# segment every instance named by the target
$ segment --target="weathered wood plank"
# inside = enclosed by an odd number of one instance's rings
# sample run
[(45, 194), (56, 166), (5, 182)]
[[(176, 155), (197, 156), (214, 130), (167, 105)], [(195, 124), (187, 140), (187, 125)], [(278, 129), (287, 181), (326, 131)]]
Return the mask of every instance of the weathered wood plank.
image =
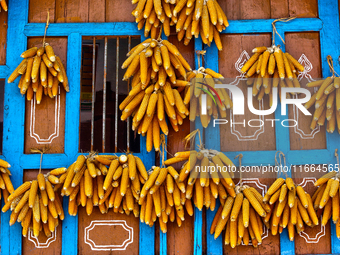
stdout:
[(105, 17), (105, 13), (106, 1), (104, 0), (89, 0), (89, 22), (104, 22), (106, 21)]
[(318, 17), (318, 1), (316, 0), (303, 0), (299, 1), (288, 1), (289, 3), (289, 16), (308, 17)]
[[(114, 213), (111, 208), (108, 213), (104, 214), (101, 213), (98, 207), (94, 207), (91, 217), (88, 216), (85, 209), (80, 206), (78, 212), (79, 217), (78, 228), (78, 233), (79, 237), (78, 244), (78, 254), (85, 254), (97, 253), (104, 254), (125, 254), (138, 255), (139, 225), (139, 219), (134, 217), (133, 214), (129, 216), (125, 215), (126, 214)], [(119, 249), (111, 247), (114, 245), (121, 245), (125, 242), (129, 244)], [(93, 226), (95, 226), (90, 232), (89, 229)], [(93, 225), (97, 222), (98, 225)], [(130, 234), (129, 231), (133, 231)]]
[[(250, 127), (247, 122), (253, 119), (258, 119), (249, 125), (258, 126), (259, 124), (259, 116), (252, 114), (248, 109), (247, 103), (245, 99), (245, 115), (235, 116), (231, 120), (229, 117), (232, 112), (228, 111), (228, 124), (220, 125), (221, 139), (228, 142), (221, 143), (221, 150), (224, 151), (275, 150), (276, 148), (275, 143), (271, 142), (275, 139), (275, 130), (270, 121), (264, 121), (264, 128), (254, 127)], [(225, 51), (219, 53), (219, 71), (226, 79), (226, 83), (230, 83), (234, 81), (236, 77), (240, 76), (240, 72), (236, 68), (236, 63), (241, 56), (244, 50), (251, 56), (252, 55), (251, 51), (254, 47), (261, 46), (271, 46), (270, 34), (265, 35), (223, 35), (221, 40)], [(238, 87), (242, 90), (246, 99), (248, 87), (244, 81), (239, 81)], [(268, 95), (264, 100), (263, 106), (267, 109), (269, 108)], [(259, 101), (255, 98), (253, 98), (254, 108), (259, 109)], [(246, 59), (245, 54), (237, 67), (238, 69)], [(274, 115), (265, 116), (265, 119), (274, 119)], [(231, 128), (231, 121), (234, 121)]]
[[(304, 61), (308, 74), (314, 79), (319, 79), (321, 75), (320, 51), (319, 34), (314, 32), (315, 33), (286, 33), (286, 52), (288, 52), (298, 60), (303, 55), (311, 62)], [(313, 149), (326, 149), (326, 138), (325, 127), (322, 127), (320, 132), (315, 135), (313, 139), (308, 139), (307, 136), (302, 134), (303, 131), (306, 134), (311, 134), (310, 125), (313, 116), (305, 116), (301, 111), (295, 110), (295, 117), (297, 120), (298, 124), (297, 128), (290, 128), (290, 141), (292, 150)], [(294, 114), (293, 107), (289, 106), (289, 118), (294, 120)], [(301, 86), (306, 88), (307, 79), (306, 77), (301, 80)], [(315, 89), (309, 87), (309, 91), (313, 94)], [(314, 112), (314, 108), (309, 110), (312, 114)], [(303, 47), (298, 47), (298, 45), (303, 45)], [(302, 130), (302, 132), (297, 130), (298, 129)]]
[[(25, 122), (25, 153), (30, 153), (30, 148), (37, 148), (41, 149), (45, 147), (49, 147), (48, 153), (64, 153), (65, 121), (65, 100), (66, 96), (61, 84), (60, 91), (60, 97), (59, 102), (44, 95), (40, 105), (35, 104), (31, 102), (26, 101)], [(56, 55), (58, 55), (62, 60), (66, 69), (67, 39), (65, 38), (55, 38), (47, 37), (45, 41), (52, 46)], [(41, 47), (43, 38), (41, 37), (36, 37), (28, 39), (28, 48), (35, 46)], [(72, 83), (70, 86), (72, 91)]]
[[(25, 239), (23, 237), (22, 252), (23, 255), (29, 254), (40, 255), (46, 254), (46, 249), (48, 249), (49, 254), (60, 254), (62, 246), (62, 223), (63, 222), (59, 221), (59, 225), (56, 230), (51, 236), (53, 237), (47, 238), (42, 230), (38, 238), (33, 237), (32, 230)], [(35, 180), (39, 172), (39, 169), (28, 169), (24, 171), (24, 181), (28, 181)], [(41, 171), (43, 174), (47, 174), (50, 170), (45, 169)], [(64, 212), (67, 213), (67, 209), (64, 208)], [(63, 197), (60, 196), (61, 202)], [(19, 225), (21, 223), (15, 223)]]
[(288, 0), (270, 0), (270, 5), (271, 18), (275, 18), (275, 19), (279, 18), (288, 17), (289, 10), (288, 7)]
[(131, 15), (132, 10), (137, 6), (131, 4), (131, 1), (122, 1), (110, 0), (106, 0), (106, 7), (105, 12), (106, 22), (135, 22), (135, 18)]
[(55, 13), (56, 5), (55, 7), (56, 1), (54, 0), (43, 0), (45, 1), (37, 0), (30, 0), (29, 3), (29, 13), (28, 22), (31, 23), (46, 23), (47, 17), (47, 12), (49, 12), (49, 21), (50, 23), (54, 23), (55, 19)]
[(64, 22), (68, 23), (73, 22), (71, 23), (88, 22), (89, 20), (89, 0), (76, 0), (70, 1), (60, 0), (56, 0), (56, 16), (55, 18), (56, 22), (60, 23), (64, 23)]
[(0, 14), (0, 65), (5, 65), (6, 63), (6, 47), (7, 31), (8, 23), (7, 25), (8, 13), (3, 11)]

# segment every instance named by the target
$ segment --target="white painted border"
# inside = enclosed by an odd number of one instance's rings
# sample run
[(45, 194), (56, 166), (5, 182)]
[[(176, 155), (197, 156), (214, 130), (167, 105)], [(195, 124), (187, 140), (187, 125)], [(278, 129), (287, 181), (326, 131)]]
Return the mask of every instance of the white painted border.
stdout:
[(56, 241), (57, 231), (57, 227), (54, 232), (53, 230), (51, 237), (48, 238), (45, 243), (40, 243), (38, 238), (34, 236), (31, 230), (32, 229), (29, 229), (28, 240), (34, 243), (35, 247), (38, 248), (48, 248), (50, 244)]
[[(127, 225), (126, 221), (124, 220), (93, 220), (95, 221), (91, 221), (91, 224), (85, 228), (84, 235), (84, 239), (85, 243), (89, 245), (91, 248), (91, 250), (102, 251), (122, 250), (126, 250), (126, 249), (128, 245), (133, 243), (133, 228)], [(95, 228), (97, 226), (113, 226), (115, 225), (122, 226), (129, 234), (129, 238), (124, 241), (123, 244), (119, 245), (98, 245), (89, 238), (89, 232)]]
[(37, 144), (51, 144), (54, 139), (58, 137), (59, 137), (60, 116), (60, 86), (58, 90), (58, 94), (55, 98), (55, 120), (54, 133), (50, 135), (47, 139), (40, 138), (40, 137), (35, 131), (35, 124), (36, 126), (35, 118), (36, 104), (36, 100), (35, 95), (32, 101), (31, 99), (31, 105), (30, 126), (30, 137), (34, 138)]
[[(314, 238), (309, 236), (306, 232), (302, 231), (299, 235), (304, 238), (307, 243), (318, 243), (321, 237), (325, 236), (326, 235), (325, 226), (321, 226), (320, 233), (319, 231)], [(304, 187), (306, 186), (308, 182), (311, 182), (313, 184), (315, 183), (317, 179), (314, 177), (310, 177), (306, 178), (303, 178), (303, 181), (299, 184), (298, 184), (299, 186)], [(321, 225), (321, 223), (319, 224)], [(321, 219), (322, 221), (322, 218)]]

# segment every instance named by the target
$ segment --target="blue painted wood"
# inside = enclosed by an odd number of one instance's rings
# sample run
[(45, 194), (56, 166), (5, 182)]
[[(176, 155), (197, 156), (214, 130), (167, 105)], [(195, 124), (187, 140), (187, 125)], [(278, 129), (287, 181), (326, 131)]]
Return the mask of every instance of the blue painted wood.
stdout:
[[(167, 255), (167, 233), (163, 233), (160, 229), (159, 234), (160, 243), (159, 245), (160, 249), (159, 254), (162, 255)], [(167, 154), (165, 150), (164, 154), (164, 161), (167, 160)], [(167, 136), (165, 136), (165, 149), (167, 148)], [(159, 165), (162, 166), (162, 155), (160, 155), (160, 160)], [(166, 39), (166, 36), (165, 38), (162, 36), (163, 39)], [(163, 152), (164, 151), (160, 152), (163, 153)], [(161, 220), (160, 218), (159, 220)]]
[[(194, 215), (194, 255), (198, 255), (203, 254), (202, 230), (203, 226), (203, 220), (202, 211), (200, 211), (195, 206)], [(202, 48), (203, 44), (200, 36), (199, 38), (195, 38), (195, 67), (196, 71), (201, 65), (202, 67), (202, 57), (200, 54), (199, 58), (199, 62), (198, 60), (198, 56), (196, 55), (196, 51), (204, 49)], [(196, 118), (195, 122), (195, 129), (199, 129), (201, 135), (202, 143), (204, 143), (204, 131), (201, 123), (200, 118)], [(200, 143), (199, 138), (199, 137), (200, 136), (196, 135), (195, 140), (195, 150)], [(199, 64), (200, 61), (200, 66)]]
[[(113, 22), (109, 23), (52, 23), (50, 24), (47, 32), (47, 36), (68, 36), (73, 33), (78, 33), (84, 36), (110, 36), (139, 35), (143, 35), (143, 30), (138, 30), (136, 23), (132, 22)], [(25, 26), (24, 32), (26, 36), (40, 36), (44, 34), (45, 23), (30, 23)]]
[[(74, 107), (80, 105), (80, 79), (82, 38), (80, 34), (76, 33), (71, 33), (68, 38), (67, 67), (67, 75), (69, 79), (70, 88), (70, 92), (66, 94), (66, 105), (65, 122), (65, 145), (64, 147), (65, 153), (68, 157), (69, 164), (73, 164), (79, 149), (79, 128), (80, 112), (79, 107)], [(62, 248), (62, 254), (64, 255), (77, 254), (78, 246), (78, 235), (74, 233), (78, 233), (78, 215), (72, 216), (66, 214), (62, 226)], [(64, 205), (69, 205), (65, 198)]]
[(79, 150), (79, 130), (80, 112), (79, 108), (80, 104), (80, 91), (81, 87), (80, 83), (81, 79), (80, 73), (81, 69), (81, 60), (82, 38), (79, 33), (73, 33), (68, 37), (67, 68), (67, 74), (69, 81), (70, 91), (66, 95), (66, 106), (67, 104), (65, 115), (65, 141), (64, 152), (68, 157), (73, 158), (69, 163), (71, 164)]
[[(196, 207), (195, 206), (194, 215), (194, 255), (199, 255), (203, 254), (203, 240), (202, 236), (203, 226), (203, 220), (202, 211), (201, 211)], [(201, 122), (199, 118), (196, 118), (195, 123), (195, 128), (200, 130), (202, 141), (202, 143), (204, 143), (203, 132), (203, 128)], [(195, 140), (195, 146), (200, 144), (198, 135), (196, 135)]]
[[(78, 254), (78, 213), (77, 216), (71, 216), (67, 213), (65, 213), (65, 218), (62, 223), (62, 255), (74, 255)], [(64, 211), (67, 211), (69, 201), (67, 198), (63, 199), (63, 205)]]
[(142, 255), (148, 254), (153, 255), (155, 254), (155, 227), (150, 227), (144, 223), (141, 223), (140, 221), (139, 228), (139, 254)]
[[(324, 78), (331, 75), (327, 62), (327, 57), (328, 55), (332, 56), (335, 70), (339, 72), (339, 63), (338, 59), (340, 55), (340, 33), (339, 14), (338, 1), (334, 0), (318, 0), (318, 10), (320, 19), (322, 20), (324, 25), (320, 33), (321, 58), (322, 64), (322, 74)], [(327, 133), (327, 149), (333, 154), (336, 148), (340, 149), (340, 136), (336, 132), (332, 134)], [(331, 245), (333, 254), (340, 254), (340, 240), (336, 236), (335, 225), (331, 223), (332, 226), (331, 231)], [(333, 164), (337, 164), (336, 159), (337, 158), (333, 157), (330, 163)]]
[[(223, 245), (222, 234), (215, 240), (213, 235), (210, 234), (210, 228), (213, 220), (218, 208), (219, 208), (220, 204), (219, 200), (217, 198), (216, 205), (216, 209), (213, 211), (206, 209), (206, 232), (207, 254), (210, 255), (216, 255), (223, 254)], [(220, 131), (219, 126), (213, 127), (213, 122), (211, 121), (207, 129), (205, 129), (205, 145), (207, 149), (211, 149), (221, 151), (221, 144)], [(210, 47), (205, 46), (204, 49), (207, 51), (205, 55), (210, 57), (205, 57), (205, 66), (219, 73), (219, 61), (218, 50), (216, 46), (215, 42), (213, 42)]]
[(8, 66), (4, 65), (0, 65), (0, 79), (4, 79), (11, 74), (9, 74), (9, 70)]
[[(249, 34), (254, 33), (263, 33), (268, 32), (268, 33), (272, 32), (272, 23), (275, 19), (257, 19), (253, 20), (229, 20), (229, 27), (221, 33), (245, 33)], [(323, 25), (321, 20), (317, 18), (298, 18), (287, 23), (281, 22), (276, 27), (283, 30), (287, 32), (315, 31), (320, 31)]]
[[(78, 33), (89, 36), (102, 35), (142, 35), (143, 31), (142, 30), (138, 31), (136, 24), (132, 22), (116, 22), (112, 23), (56, 23), (50, 24), (47, 34), (49, 36), (67, 36), (72, 33)], [(267, 20), (258, 19), (256, 20), (230, 20), (229, 22), (230, 26), (221, 33), (260, 33), (271, 32), (272, 28), (271, 24), (275, 19), (265, 19)], [(321, 20), (317, 18), (300, 18), (287, 23), (281, 22), (277, 27), (289, 32), (314, 31), (320, 31), (323, 25)], [(30, 23), (25, 26), (25, 36), (39, 36), (43, 35), (45, 25), (42, 23)]]
[[(25, 101), (17, 88), (18, 80), (11, 84), (5, 83), (4, 106), (3, 139), (3, 154), (5, 158), (12, 166), (10, 170), (15, 178), (11, 178), (14, 188), (16, 188), (22, 184), (23, 176), (23, 170), (20, 166), (18, 160), (23, 152), (24, 150), (24, 131)], [(28, 0), (24, 0), (20, 1), (12, 1), (9, 3), (8, 20), (7, 45), (7, 50), (6, 54), (7, 58), (7, 67), (13, 71), (20, 62), (21, 62), (20, 55), (27, 47), (27, 39), (23, 32), (24, 27), (28, 20)], [(21, 254), (22, 250), (22, 241), (21, 228), (20, 224), (15, 224), (10, 227), (8, 223), (10, 218), (10, 212), (5, 213), (1, 213), (1, 234), (2, 234), (0, 242), (2, 254)], [(3, 67), (1, 71), (5, 71)]]

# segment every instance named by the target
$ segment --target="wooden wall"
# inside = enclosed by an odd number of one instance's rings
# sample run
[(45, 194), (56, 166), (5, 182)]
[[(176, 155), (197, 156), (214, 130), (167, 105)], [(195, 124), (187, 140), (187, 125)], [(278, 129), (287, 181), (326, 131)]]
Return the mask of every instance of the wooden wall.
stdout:
[[(131, 1), (107, 0), (31, 0), (29, 7), (29, 22), (45, 23), (49, 9), (51, 23), (76, 22), (133, 22)], [(260, 19), (279, 18), (291, 16), (308, 17), (318, 17), (317, 0), (219, 0), (221, 5), (230, 20), (247, 19)], [(219, 65), (220, 71), (225, 77), (234, 78), (240, 74), (235, 68), (235, 63), (244, 49), (250, 54), (252, 48), (263, 45), (271, 46), (271, 34), (249, 35), (230, 34), (222, 36), (223, 50), (219, 55), (220, 60)], [(321, 77), (319, 33), (288, 33), (286, 37), (286, 50), (298, 59), (304, 53), (314, 66), (310, 74), (313, 78)], [(229, 127), (221, 127), (221, 137), (226, 142), (221, 145), (222, 151), (262, 150), (275, 150), (275, 130), (269, 126), (265, 126), (267, 131), (254, 141), (246, 141), (240, 142), (231, 132)], [(194, 218), (187, 215), (184, 223), (180, 229), (174, 224), (168, 224), (168, 254), (193, 254)], [(89, 225), (92, 219), (123, 219), (135, 228), (134, 242), (124, 254), (138, 254), (138, 219), (132, 219), (126, 216), (109, 214), (102, 216), (97, 209), (91, 217), (87, 217), (85, 210), (79, 209), (79, 254), (89, 254), (90, 250), (88, 245), (84, 243), (84, 228)], [(258, 249), (242, 246), (233, 250), (229, 247), (224, 247), (224, 254), (257, 254), (261, 253), (279, 254), (279, 237), (269, 236)], [(330, 229), (329, 224), (326, 228), (326, 236), (321, 238), (319, 244), (307, 244), (303, 238), (297, 237), (295, 244), (297, 254), (324, 253), (330, 253)], [(321, 149), (326, 148), (325, 129), (321, 128), (314, 140), (302, 140), (291, 128), (290, 137), (291, 149)], [(190, 123), (186, 119), (178, 133), (170, 131), (168, 138), (168, 156), (172, 156), (177, 151), (184, 150), (183, 139), (190, 130)], [(4, 65), (6, 61), (6, 45), (7, 13), (0, 12), (0, 65)], [(61, 93), (61, 136), (53, 141), (52, 148), (48, 153), (63, 153), (64, 129), (65, 94)], [(179, 47), (182, 53), (192, 67), (194, 66), (194, 45), (193, 40), (188, 46), (178, 43), (174, 34), (168, 39)], [(67, 38), (47, 38), (48, 42), (52, 44), (56, 51), (66, 65)], [(37, 113), (38, 119), (44, 120), (55, 105), (51, 102), (43, 102), (41, 107)], [(25, 152), (28, 153), (30, 148), (37, 145), (32, 137), (30, 137), (29, 122), (25, 123)], [(23, 245), (23, 252), (29, 254), (42, 254), (41, 249), (35, 249), (31, 242), (24, 238)], [(49, 247), (49, 254), (60, 254), (61, 234), (60, 226), (58, 230), (57, 241)], [(33, 179), (37, 175), (37, 170), (25, 170), (25, 180)], [(245, 135), (250, 135), (254, 133), (254, 128), (240, 128), (240, 132)], [(42, 38), (30, 38), (27, 45), (31, 46), (39, 42)], [(306, 118), (301, 129), (308, 131), (310, 118)], [(40, 132), (50, 133), (50, 126), (39, 127)], [(30, 115), (30, 103), (26, 103), (26, 120)], [(269, 185), (272, 180), (268, 179), (262, 179), (263, 184)], [(297, 183), (301, 180), (301, 176), (293, 173)], [(253, 118), (252, 114), (248, 112), (245, 118)], [(312, 185), (308, 185), (307, 190), (313, 191)], [(292, 116), (292, 109), (290, 109), (289, 115)], [(269, 104), (266, 99), (265, 105)], [(107, 254), (111, 252), (100, 252)]]

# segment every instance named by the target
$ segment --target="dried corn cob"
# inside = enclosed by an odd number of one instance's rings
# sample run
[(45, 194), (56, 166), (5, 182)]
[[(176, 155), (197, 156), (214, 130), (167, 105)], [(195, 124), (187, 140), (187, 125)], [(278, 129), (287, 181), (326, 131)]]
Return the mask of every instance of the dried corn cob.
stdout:
[(20, 92), (27, 95), (27, 100), (32, 100), (34, 93), (38, 104), (40, 105), (44, 88), (48, 87), (52, 89), (49, 95), (52, 98), (58, 94), (58, 89), (60, 82), (66, 91), (69, 92), (69, 87), (65, 69), (59, 57), (54, 54), (53, 47), (46, 43), (44, 46), (39, 48), (33, 47), (27, 50), (20, 55), (25, 59), (14, 71), (8, 80), (8, 84), (12, 82), (21, 74), (25, 78), (24, 81), (20, 80), (19, 84)]

